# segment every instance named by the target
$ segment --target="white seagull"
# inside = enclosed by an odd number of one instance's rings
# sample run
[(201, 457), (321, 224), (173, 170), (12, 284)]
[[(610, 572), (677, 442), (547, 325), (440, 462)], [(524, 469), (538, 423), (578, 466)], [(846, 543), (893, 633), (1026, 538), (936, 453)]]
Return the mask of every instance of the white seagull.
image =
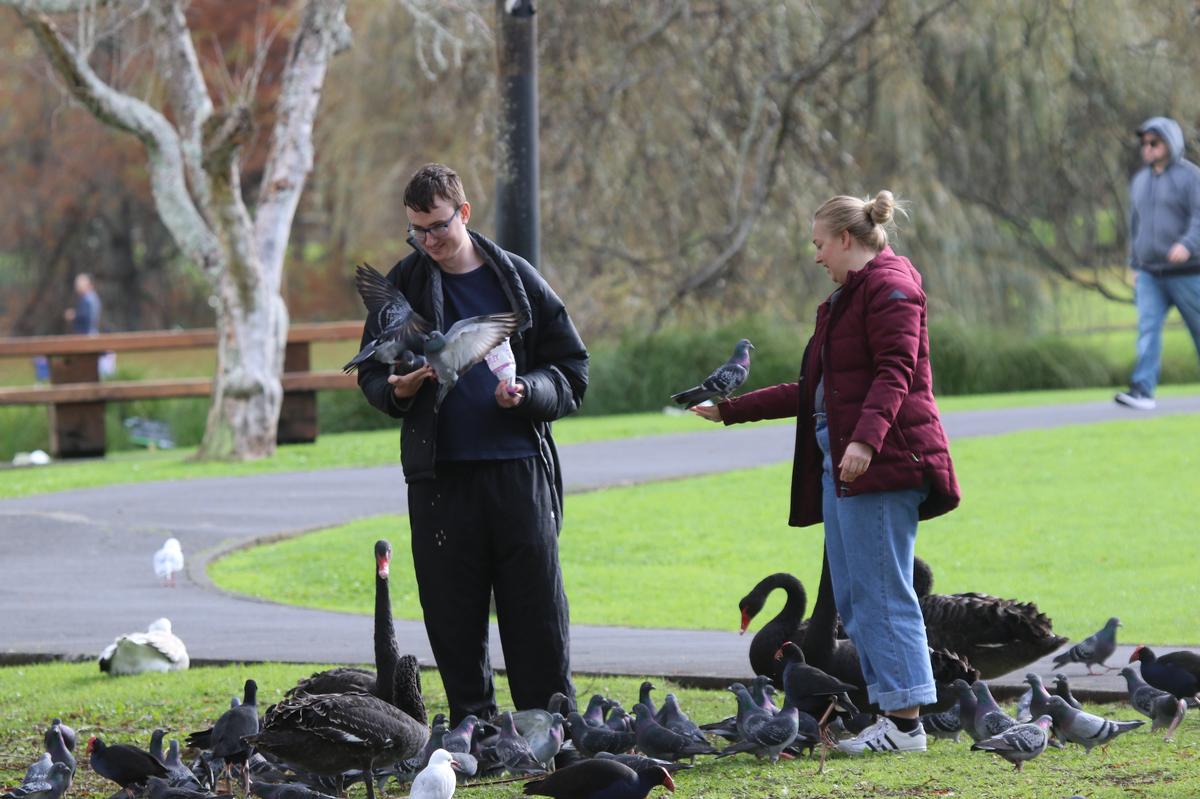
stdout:
[(189, 657), (184, 643), (172, 633), (171, 622), (166, 618), (159, 618), (151, 624), (146, 632), (136, 632), (118, 636), (99, 656), (99, 669), (111, 676), (131, 675), (147, 672), (163, 672), (183, 670), (189, 668)]
[(155, 553), (153, 561), (155, 573), (164, 585), (173, 587), (175, 583), (175, 574), (183, 570), (184, 558), (179, 540), (173, 537), (167, 539), (161, 548)]

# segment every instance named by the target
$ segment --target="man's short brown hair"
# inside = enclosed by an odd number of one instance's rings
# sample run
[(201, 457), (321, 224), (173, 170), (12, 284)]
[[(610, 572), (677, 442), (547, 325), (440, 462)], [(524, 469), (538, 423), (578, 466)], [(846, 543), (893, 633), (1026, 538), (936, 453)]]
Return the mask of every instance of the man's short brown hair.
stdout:
[(442, 164), (431, 163), (420, 168), (412, 177), (406, 187), (404, 194), (404, 206), (422, 213), (429, 213), (440, 197), (456, 207), (465, 203), (465, 194), (461, 180), (454, 170)]

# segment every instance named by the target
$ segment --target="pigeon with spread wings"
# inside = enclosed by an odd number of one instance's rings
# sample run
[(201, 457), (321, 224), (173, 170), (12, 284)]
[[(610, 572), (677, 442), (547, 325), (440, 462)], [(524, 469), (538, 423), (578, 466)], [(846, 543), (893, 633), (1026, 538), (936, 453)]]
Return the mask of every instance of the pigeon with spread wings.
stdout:
[(343, 367), (343, 371), (351, 373), (364, 362), (372, 358), (390, 366), (400, 359), (407, 350), (419, 354), (422, 350), (427, 336), (433, 331), (433, 325), (414, 310), (402, 292), (370, 265), (364, 263), (356, 268), (355, 283), (369, 313), (368, 326), (380, 331), (377, 337), (364, 346), (360, 352)]
[(510, 312), (471, 317), (457, 321), (447, 332), (434, 331), (424, 343), (425, 356), (437, 375), (438, 385), (435, 408), (439, 408), (446, 395), (452, 390), (462, 374), (483, 360), (488, 353), (516, 331), (519, 324), (519, 316)]

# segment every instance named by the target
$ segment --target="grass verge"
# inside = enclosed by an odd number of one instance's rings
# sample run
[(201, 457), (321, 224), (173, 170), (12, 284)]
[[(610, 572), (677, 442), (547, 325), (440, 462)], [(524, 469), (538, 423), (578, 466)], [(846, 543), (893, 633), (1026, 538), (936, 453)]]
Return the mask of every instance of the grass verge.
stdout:
[[(956, 441), (953, 452), (965, 500), (957, 511), (922, 525), (917, 552), (933, 565), (939, 592), (978, 591), (1035, 602), (1053, 618), (1057, 632), (1077, 639), (1093, 632), (1112, 614), (1123, 618), (1121, 640), (1172, 645), (1200, 640), (1200, 618), (1194, 613), (1194, 507), (1200, 488), (1200, 454), (1182, 443), (1200, 438), (1200, 417), (1177, 416), (1026, 432)], [(573, 623), (732, 630), (738, 621), (737, 600), (765, 574), (790, 570), (814, 591), (820, 571), (821, 536), (817, 528), (798, 530), (786, 526), (790, 465), (779, 465), (712, 476), (600, 491), (568, 497), (560, 549)], [(232, 554), (210, 566), (210, 575), (223, 588), (284, 602), (369, 614), (372, 607), (371, 548), (376, 538), (388, 537), (398, 553), (409, 549), (407, 518), (383, 516)], [(410, 558), (393, 560), (392, 589), (397, 617), (420, 618)], [(769, 619), (783, 600), (776, 596), (761, 618)]]
[[(969, 751), (967, 743), (936, 741), (925, 754), (852, 758), (835, 753), (819, 775), (816, 758), (771, 764), (743, 756), (719, 760), (700, 758), (698, 767), (675, 775), (678, 799), (758, 799), (952, 796), (991, 799), (1084, 795), (1092, 799), (1123, 797), (1183, 797), (1200, 795), (1200, 720), (1188, 715), (1172, 744), (1142, 728), (1117, 739), (1106, 752), (1086, 755), (1080, 747), (1048, 751), (1018, 773), (992, 754)], [(256, 664), (194, 669), (184, 672), (112, 679), (98, 672), (94, 663), (56, 664), (0, 668), (0, 694), (7, 699), (0, 708), (0, 784), (18, 784), (26, 766), (39, 756), (41, 735), (51, 717), (57, 716), (78, 730), (82, 742), (95, 733), (110, 743), (132, 743), (145, 748), (154, 727), (162, 727), (181, 742), (188, 731), (208, 728), (249, 676), (260, 684), (260, 707), (274, 701), (299, 678), (320, 666), (288, 664)], [(654, 677), (657, 698), (674, 691), (686, 712), (700, 723), (732, 714), (735, 702), (727, 692), (688, 689)], [(617, 678), (575, 675), (578, 696), (602, 693), (632, 707), (641, 678)], [(86, 757), (77, 751), (80, 764), (70, 796), (91, 799), (110, 796), (117, 788), (86, 767)], [(519, 784), (463, 787), (458, 795), (487, 799), (520, 796)], [(437, 675), (425, 673), (425, 694), (431, 713), (446, 709)], [(1109, 717), (1134, 718), (1137, 714), (1125, 705), (1088, 707)], [(498, 681), (500, 706), (510, 707), (503, 680)], [(399, 797), (405, 789), (389, 783), (384, 794)], [(361, 784), (349, 791), (354, 799), (364, 796)]]
[[(320, 436), (313, 444), (280, 446), (274, 458), (246, 463), (198, 462), (192, 460), (195, 450), (190, 448), (161, 451), (126, 451), (113, 453), (104, 459), (60, 462), (44, 467), (0, 469), (0, 499), (115, 484), (225, 476), (235, 476), (332, 468), (397, 465), (399, 454), (398, 429), (379, 431), (338, 433)], [(554, 424), (555, 438), (559, 445), (642, 436), (706, 431), (716, 434), (720, 428), (689, 414), (641, 413), (603, 416), (583, 416), (566, 418)], [(1096, 389), (992, 394), (942, 398), (938, 401), (944, 413), (948, 412), (1111, 400), (1113, 389)], [(1200, 384), (1163, 386), (1160, 396), (1193, 395), (1200, 392)], [(792, 424), (789, 419), (763, 424)]]

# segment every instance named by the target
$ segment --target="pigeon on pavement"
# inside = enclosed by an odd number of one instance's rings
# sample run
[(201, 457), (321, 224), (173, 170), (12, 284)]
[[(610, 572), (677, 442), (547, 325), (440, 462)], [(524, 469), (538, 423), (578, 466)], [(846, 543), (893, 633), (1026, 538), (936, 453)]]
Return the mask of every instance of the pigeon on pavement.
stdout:
[(750, 362), (749, 351), (755, 348), (748, 339), (741, 339), (737, 344), (730, 359), (716, 369), (699, 385), (672, 395), (672, 400), (686, 407), (691, 407), (714, 398), (725, 399), (745, 382), (749, 374)]
[(155, 573), (164, 586), (175, 587), (175, 574), (184, 570), (184, 558), (179, 540), (173, 537), (167, 539), (159, 550), (157, 550), (153, 558), (153, 565)]
[(1052, 717), (1058, 736), (1064, 740), (1084, 746), (1087, 753), (1096, 745), (1105, 746), (1119, 735), (1145, 725), (1143, 720), (1125, 721), (1109, 720), (1071, 707), (1065, 700), (1057, 696), (1051, 696), (1048, 703), (1048, 714)]
[(1043, 715), (1032, 722), (1012, 726), (995, 736), (979, 740), (971, 746), (971, 750), (989, 751), (997, 754), (1014, 765), (1016, 770), (1020, 771), (1024, 763), (1045, 751), (1049, 738), (1048, 730), (1052, 722), (1050, 715)]
[(410, 799), (449, 799), (453, 796), (457, 782), (455, 772), (457, 766), (452, 754), (443, 749), (437, 749), (432, 754), (428, 764), (414, 779), (409, 792)]
[(1187, 707), (1185, 700), (1176, 698), (1168, 692), (1154, 687), (1145, 682), (1133, 667), (1127, 666), (1120, 670), (1126, 680), (1130, 704), (1138, 711), (1152, 720), (1152, 733), (1164, 727), (1168, 728), (1165, 740), (1171, 740), (1174, 732), (1184, 717)]
[(367, 328), (380, 331), (376, 337), (364, 346), (360, 352), (342, 368), (347, 373), (353, 372), (364, 362), (372, 358), (390, 366), (400, 359), (406, 351), (418, 354), (422, 353), (426, 336), (433, 331), (433, 326), (414, 310), (401, 291), (370, 265), (364, 263), (356, 268), (355, 283), (369, 314)]
[(1082, 663), (1086, 665), (1089, 675), (1093, 674), (1092, 665), (1099, 665), (1110, 671), (1115, 667), (1107, 667), (1104, 662), (1114, 653), (1116, 646), (1116, 628), (1122, 625), (1117, 617), (1111, 617), (1100, 630), (1053, 658), (1053, 663), (1056, 668), (1061, 668), (1068, 663)]
[(151, 624), (145, 633), (136, 632), (118, 636), (100, 655), (98, 660), (100, 670), (112, 676), (130, 675), (148, 672), (167, 672), (187, 669), (190, 662), (185, 645), (172, 631), (171, 622), (166, 618), (159, 618)]

